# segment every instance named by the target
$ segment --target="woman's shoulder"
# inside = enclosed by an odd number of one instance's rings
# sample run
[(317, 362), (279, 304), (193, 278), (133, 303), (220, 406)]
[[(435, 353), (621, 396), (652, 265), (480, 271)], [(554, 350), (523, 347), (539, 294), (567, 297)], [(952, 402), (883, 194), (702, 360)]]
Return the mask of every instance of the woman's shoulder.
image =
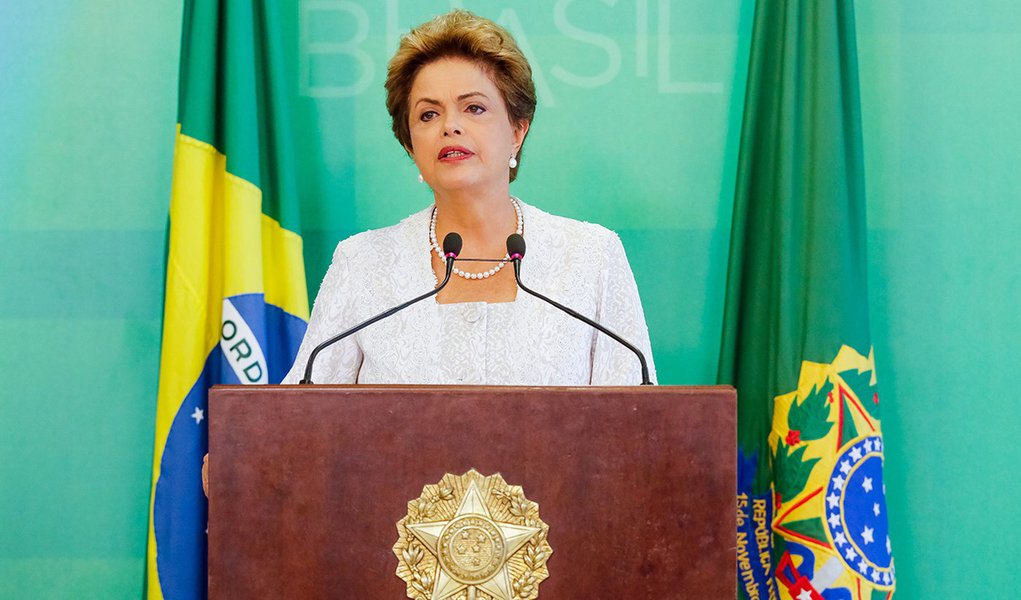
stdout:
[(396, 224), (381, 228), (366, 230), (353, 235), (339, 242), (334, 250), (334, 260), (356, 258), (363, 255), (382, 256), (406, 250), (409, 245), (416, 244), (427, 235), (427, 230), (432, 207), (430, 206), (406, 217)]
[[(530, 205), (523, 204), (525, 215), (525, 235), (527, 242), (536, 237), (536, 242), (556, 248), (576, 248), (580, 250), (601, 250), (619, 243), (619, 237), (615, 232), (600, 224), (552, 214)], [(529, 235), (529, 222), (533, 225), (535, 235)]]

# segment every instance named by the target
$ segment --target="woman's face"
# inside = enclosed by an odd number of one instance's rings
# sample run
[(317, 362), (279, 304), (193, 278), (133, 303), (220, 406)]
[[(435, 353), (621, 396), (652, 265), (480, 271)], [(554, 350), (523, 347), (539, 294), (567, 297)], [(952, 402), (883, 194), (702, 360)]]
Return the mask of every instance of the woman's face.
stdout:
[(420, 69), (413, 83), (410, 96), (411, 108), (409, 115), (413, 159), (425, 180), (436, 193), (464, 191), (475, 188), (481, 191), (498, 186), (506, 188), (509, 178), (509, 159), (519, 148), (527, 132), (528, 124), (512, 125), (501, 93), (485, 72), (473, 62), (459, 58), (444, 58), (428, 64)]

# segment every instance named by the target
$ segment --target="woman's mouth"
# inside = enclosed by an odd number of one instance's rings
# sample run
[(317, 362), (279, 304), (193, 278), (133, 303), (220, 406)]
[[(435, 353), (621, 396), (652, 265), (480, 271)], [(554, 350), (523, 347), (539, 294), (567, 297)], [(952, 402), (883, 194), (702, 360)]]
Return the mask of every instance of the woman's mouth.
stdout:
[(452, 161), (463, 160), (473, 156), (473, 153), (464, 147), (456, 146), (449, 146), (443, 148), (438, 155), (438, 159), (442, 161)]

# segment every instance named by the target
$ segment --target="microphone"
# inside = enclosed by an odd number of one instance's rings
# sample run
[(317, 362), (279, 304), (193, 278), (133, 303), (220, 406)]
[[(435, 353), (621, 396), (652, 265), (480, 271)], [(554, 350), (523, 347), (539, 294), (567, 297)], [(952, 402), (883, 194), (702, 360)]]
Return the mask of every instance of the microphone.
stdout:
[(314, 361), (318, 354), (326, 348), (350, 336), (364, 328), (390, 316), (420, 301), (435, 295), (441, 291), (449, 281), (453, 268), (454, 261), (462, 249), (463, 241), (460, 235), (455, 232), (450, 232), (445, 236), (442, 246), (443, 253), (446, 264), (444, 280), (432, 290), (424, 294), (379, 314), (321, 343), (312, 350), (307, 361), (303, 379), (298, 383), (304, 385), (313, 383), (311, 377)]
[(507, 250), (514, 267), (514, 273), (518, 286), (526, 292), (550, 304), (571, 316), (582, 321), (615, 340), (636, 354), (640, 363), (642, 378), (641, 385), (652, 385), (649, 374), (648, 365), (643, 353), (636, 347), (602, 325), (549, 298), (530, 289), (521, 282), (520, 275), (520, 263), (525, 254), (526, 247), (524, 238), (519, 233), (513, 233), (507, 239)]

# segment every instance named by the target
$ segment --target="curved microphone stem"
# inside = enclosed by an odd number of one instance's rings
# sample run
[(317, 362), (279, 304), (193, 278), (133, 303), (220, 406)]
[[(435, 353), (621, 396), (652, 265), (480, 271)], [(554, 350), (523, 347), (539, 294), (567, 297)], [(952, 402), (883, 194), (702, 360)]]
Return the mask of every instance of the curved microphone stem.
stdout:
[(582, 321), (612, 338), (633, 352), (640, 360), (642, 380), (641, 385), (652, 385), (646, 359), (639, 349), (618, 335), (602, 325), (551, 299), (539, 293), (532, 290), (523, 284), (520, 278), (520, 270), (521, 258), (519, 254), (512, 257), (515, 276), (518, 286), (528, 293), (554, 306), (564, 312)]
[(311, 377), (314, 360), (321, 351), (351, 335), (420, 301), (438, 294), (445, 286), (449, 282), (455, 258), (447, 255), (444, 280), (433, 290), (377, 315), (321, 343), (312, 350), (307, 361), (303, 379), (298, 384), (313, 384)]

